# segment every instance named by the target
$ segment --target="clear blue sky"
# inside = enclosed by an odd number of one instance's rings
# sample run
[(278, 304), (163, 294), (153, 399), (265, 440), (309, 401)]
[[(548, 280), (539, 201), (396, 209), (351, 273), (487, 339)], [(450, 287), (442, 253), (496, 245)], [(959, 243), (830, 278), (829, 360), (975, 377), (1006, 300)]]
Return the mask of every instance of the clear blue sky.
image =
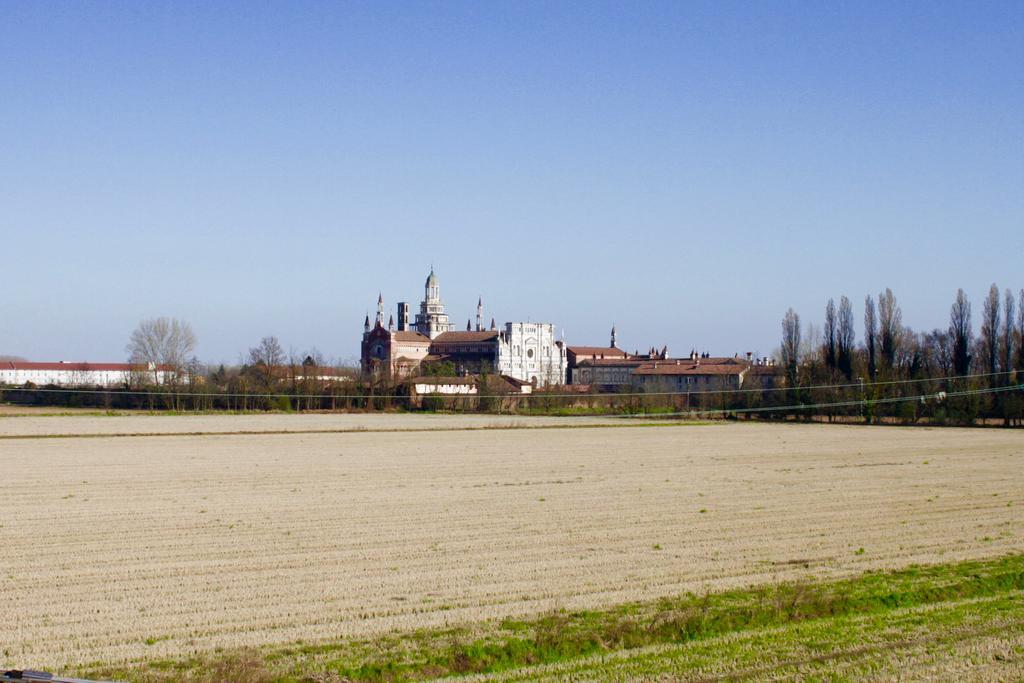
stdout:
[(231, 362), (266, 334), (299, 351), (314, 346), (333, 358), (357, 356), (363, 317), (382, 290), (390, 313), (397, 299), (418, 302), (432, 261), (453, 320), (462, 326), (482, 294), (488, 319), (554, 321), (570, 343), (605, 343), (613, 321), (625, 348), (668, 344), (671, 351), (772, 352), (786, 307), (820, 321), (826, 299), (846, 293), (859, 308), (865, 294), (893, 287), (910, 327), (945, 326), (956, 287), (965, 287), (977, 307), (989, 284), (1024, 287), (1024, 2), (926, 2), (414, 3), (3, 3), (0, 7), (0, 246), (3, 279), (0, 352), (38, 359), (118, 360), (132, 327), (142, 318), (168, 314), (192, 322), (202, 360)]

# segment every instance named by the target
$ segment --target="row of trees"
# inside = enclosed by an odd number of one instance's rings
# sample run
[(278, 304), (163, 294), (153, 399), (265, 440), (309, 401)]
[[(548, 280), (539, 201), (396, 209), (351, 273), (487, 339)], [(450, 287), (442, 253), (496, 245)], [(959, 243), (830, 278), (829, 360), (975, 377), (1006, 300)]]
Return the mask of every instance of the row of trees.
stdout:
[(157, 318), (142, 321), (131, 335), (126, 350), (132, 364), (153, 370), (138, 376), (131, 389), (153, 389), (151, 401), (161, 400), (177, 408), (250, 410), (257, 409), (324, 409), (353, 407), (351, 397), (360, 393), (356, 368), (331, 363), (315, 348), (301, 354), (291, 350), (286, 352), (275, 335), (263, 337), (236, 366), (219, 365), (215, 368), (201, 364), (194, 355), (196, 336), (188, 323), (179, 319)]
[[(1002, 294), (994, 283), (983, 302), (979, 335), (975, 338), (971, 303), (963, 290), (959, 289), (950, 310), (948, 326), (918, 333), (903, 324), (901, 307), (891, 289), (882, 291), (876, 300), (869, 295), (865, 298), (862, 343), (855, 344), (853, 303), (844, 295), (837, 306), (832, 298), (826, 304), (823, 327), (802, 326), (800, 317), (791, 307), (784, 316), (779, 354), (791, 402), (823, 406), (819, 409), (805, 408), (801, 412), (826, 414), (831, 418), (856, 412), (847, 406), (827, 406), (860, 398), (868, 405), (855, 407), (868, 419), (889, 416), (913, 421), (922, 417), (970, 422), (978, 418), (1001, 418), (1006, 424), (1021, 420), (1024, 407), (1020, 391), (1012, 389), (1024, 379), (1024, 288), (1016, 296), (1009, 288)], [(843, 383), (854, 385), (841, 392), (816, 387)], [(967, 394), (929, 402), (930, 394)], [(909, 401), (913, 397), (926, 397), (919, 402)]]
[[(1018, 387), (1024, 377), (1024, 289), (1016, 296), (993, 285), (982, 304), (979, 334), (975, 337), (971, 303), (962, 289), (957, 292), (946, 327), (918, 333), (904, 325), (901, 307), (890, 288), (864, 300), (862, 337), (858, 343), (853, 302), (845, 296), (826, 302), (823, 325), (805, 324), (792, 308), (783, 317), (781, 344), (777, 354), (778, 374), (754, 372), (741, 389), (674, 394), (669, 390), (647, 394), (639, 387), (624, 387), (620, 393), (578, 395), (560, 387), (514, 403), (516, 411), (665, 412), (704, 411), (771, 418), (797, 417), (810, 418), (955, 422), (1000, 418), (1007, 424), (1024, 420), (1024, 397)], [(416, 402), (405, 398), (409, 388), (389, 377), (368, 382), (356, 367), (328, 362), (315, 348), (300, 354), (283, 348), (276, 336), (263, 337), (235, 366), (206, 367), (195, 358), (196, 335), (185, 321), (161, 318), (141, 322), (131, 335), (126, 352), (137, 368), (125, 392), (41, 394), (29, 400), (59, 400), (110, 407), (253, 410), (266, 409), (384, 409), (413, 407)], [(489, 409), (483, 393), (471, 403), (478, 410)]]

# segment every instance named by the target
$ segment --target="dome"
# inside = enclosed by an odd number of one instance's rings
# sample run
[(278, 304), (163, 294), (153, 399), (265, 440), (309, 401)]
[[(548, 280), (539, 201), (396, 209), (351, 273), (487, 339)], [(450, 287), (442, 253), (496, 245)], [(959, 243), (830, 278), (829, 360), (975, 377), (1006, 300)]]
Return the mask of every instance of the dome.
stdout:
[(425, 286), (430, 287), (435, 287), (438, 283), (437, 278), (432, 268), (427, 278)]

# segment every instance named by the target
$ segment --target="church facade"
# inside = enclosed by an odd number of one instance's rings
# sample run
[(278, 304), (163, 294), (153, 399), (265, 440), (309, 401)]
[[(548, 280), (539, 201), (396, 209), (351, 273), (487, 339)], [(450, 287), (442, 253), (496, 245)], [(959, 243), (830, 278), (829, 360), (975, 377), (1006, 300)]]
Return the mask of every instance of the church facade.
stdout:
[(368, 315), (365, 320), (361, 351), (361, 366), (366, 375), (385, 375), (395, 378), (406, 378), (418, 375), (424, 363), (451, 363), (458, 374), (499, 374), (538, 386), (564, 384), (566, 380), (567, 354), (564, 344), (555, 338), (555, 326), (549, 323), (506, 322), (503, 330), (498, 330), (492, 317), (489, 330), (484, 328), (482, 300), (478, 301), (475, 330), (468, 321), (466, 331), (455, 331), (444, 308), (437, 277), (432, 268), (424, 287), (424, 296), (414, 320), (410, 320), (410, 305), (404, 301), (397, 304), (397, 323), (393, 315), (385, 325), (383, 296), (379, 296), (375, 323), (372, 327)]

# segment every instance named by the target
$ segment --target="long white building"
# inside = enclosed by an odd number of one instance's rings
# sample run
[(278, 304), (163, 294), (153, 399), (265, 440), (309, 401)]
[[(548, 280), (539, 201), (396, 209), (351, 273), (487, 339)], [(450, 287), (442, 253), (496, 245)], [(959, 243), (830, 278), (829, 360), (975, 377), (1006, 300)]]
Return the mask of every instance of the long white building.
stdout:
[(149, 383), (166, 384), (174, 379), (174, 373), (170, 368), (120, 363), (56, 362), (1, 361), (0, 366), (0, 385), (15, 386), (21, 387), (28, 383), (38, 386), (96, 386), (112, 388), (129, 385), (133, 374), (146, 373), (145, 381)]

